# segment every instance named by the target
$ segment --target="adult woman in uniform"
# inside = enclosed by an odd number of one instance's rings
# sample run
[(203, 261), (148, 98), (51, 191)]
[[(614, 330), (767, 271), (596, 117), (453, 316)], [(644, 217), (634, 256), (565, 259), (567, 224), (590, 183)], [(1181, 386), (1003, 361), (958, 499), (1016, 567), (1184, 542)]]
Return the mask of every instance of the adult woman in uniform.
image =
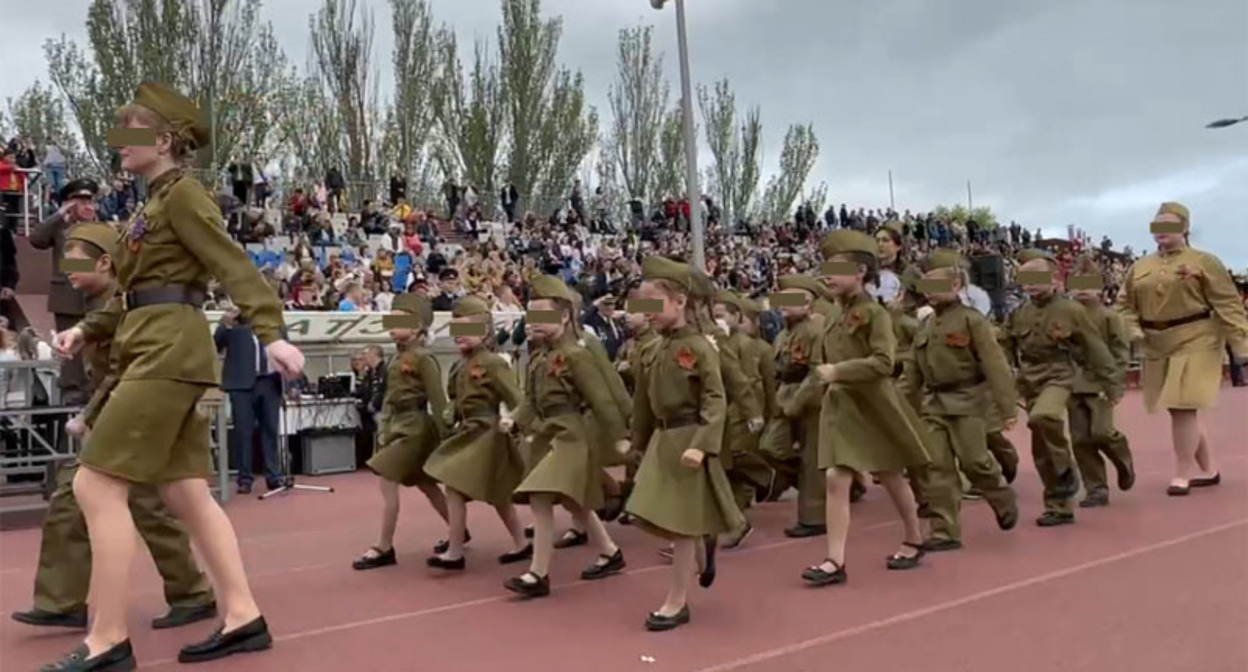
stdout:
[[(383, 504), (379, 541), (353, 563), (353, 569), (363, 571), (397, 564), (397, 559), (393, 544), (400, 506), (399, 486), (418, 487), (444, 521), (448, 520), (446, 497), (437, 483), (424, 472), (424, 465), (446, 431), (445, 416), (448, 406), (440, 368), (434, 355), (425, 346), (426, 336), (433, 319), (432, 303), (422, 296), (408, 293), (395, 297), (392, 309), (401, 316), (410, 316), (416, 323), (411, 326), (397, 326), (388, 331), (398, 350), (387, 370), (383, 406), (384, 414), (377, 451), (366, 465), (378, 475)], [(443, 544), (449, 547), (449, 542), (445, 541), (434, 547), (437, 553)]]
[(845, 549), (850, 521), (850, 488), (855, 472), (875, 474), (889, 494), (903, 524), (903, 547), (885, 561), (890, 569), (903, 570), (917, 567), (924, 553), (914, 494), (903, 474), (907, 469), (923, 468), (930, 462), (921, 438), (891, 378), (894, 369), (895, 339), (887, 310), (867, 294), (864, 286), (872, 281), (877, 263), (877, 243), (861, 232), (840, 229), (827, 235), (820, 248), (826, 260), (849, 268), (832, 268), (824, 278), (842, 309), (840, 317), (828, 324), (821, 343), (822, 357), (816, 373), (824, 388), (819, 437), (819, 468), (827, 470), (828, 555), (823, 563), (804, 570), (803, 579), (816, 587), (846, 582)]
[[(503, 420), (503, 426), (517, 425), (528, 434), (536, 462), (515, 493), (530, 504), (536, 520), (533, 556), (529, 571), (504, 583), (507, 589), (527, 597), (541, 597), (550, 594), (548, 571), (555, 544), (553, 510), (555, 503), (563, 503), (600, 553), (598, 560), (582, 572), (582, 580), (596, 580), (621, 572), (626, 560), (594, 511), (605, 501), (595, 438), (611, 440), (613, 447), (624, 441), (625, 422), (590, 352), (578, 339), (571, 292), (561, 280), (550, 276), (540, 276), (533, 281), (533, 297), (528, 310), (558, 314), (557, 322), (526, 320), (530, 343), (542, 344), (534, 362), (530, 363), (524, 401), (512, 418)], [(595, 433), (590, 423), (600, 426)], [(592, 415), (582, 411), (586, 405)]]
[[(739, 528), (745, 522), (732, 500), (731, 487), (717, 458), (722, 445), (726, 403), (716, 347), (697, 327), (693, 270), (684, 263), (661, 257), (647, 257), (643, 264), (642, 301), (659, 301), (661, 310), (649, 314), (651, 324), (662, 338), (644, 351), (636, 373), (637, 388), (634, 400), (632, 448), (644, 454), (626, 511), (648, 531), (673, 542), (673, 580), (663, 605), (647, 617), (646, 626), (651, 631), (671, 630), (689, 621), (688, 590), (701, 545), (696, 542)], [(711, 577), (708, 566), (701, 579), (704, 586)]]
[[(524, 466), (518, 452), (509, 440), (510, 423), (503, 421), (505, 407), (513, 410), (519, 407), (522, 399), (514, 373), (506, 361), (491, 349), (495, 342), (490, 310), (481, 300), (468, 295), (454, 303), (452, 330), (460, 355), (449, 373), (450, 396), (458, 425), (453, 434), (439, 445), (425, 465), (426, 474), (444, 484), (448, 501), (449, 532), (447, 548), (428, 558), (427, 565), (446, 570), (463, 570), (466, 565), (463, 548), (466, 531), (466, 507), (468, 501), (483, 501), (494, 507), (513, 541), (512, 550), (499, 556), (500, 565), (530, 559), (533, 547), (525, 541), (524, 532), (511, 501), (512, 494), (524, 476)], [(478, 335), (458, 331), (458, 325), (476, 325)]]
[(1145, 404), (1150, 413), (1165, 407), (1171, 416), (1173, 445), (1176, 457), (1176, 469), (1167, 491), (1172, 496), (1188, 496), (1192, 487), (1216, 486), (1221, 480), (1208, 439), (1199, 419), (1199, 411), (1214, 406), (1219, 392), (1224, 342), (1228, 342), (1239, 357), (1248, 356), (1248, 320), (1229, 273), (1215, 255), (1189, 248), (1190, 218), (1188, 209), (1179, 203), (1163, 202), (1151, 226), (1158, 251), (1134, 263), (1127, 273), (1119, 299), (1129, 335), (1143, 341), (1143, 369)]
[(279, 336), (282, 325), (281, 305), (271, 287), (226, 232), (211, 193), (180, 170), (192, 152), (210, 141), (206, 124), (192, 102), (168, 87), (147, 82), (139, 86), (134, 102), (120, 110), (120, 125), (152, 134), (151, 141), (119, 148), (123, 169), (147, 178), (149, 201), (124, 231), (117, 262), (120, 297), (56, 338), (57, 350), (69, 356), (87, 342), (113, 336), (120, 382), (105, 403), (80, 457), (82, 466), (75, 479), (75, 494), (83, 509), (91, 541), (93, 560), (91, 587), (92, 626), (84, 644), (62, 662), (44, 669), (76, 672), (132, 669), (134, 661), (127, 633), (128, 578), (136, 533), (127, 503), (130, 483), (159, 483), (165, 501), (186, 526), (203, 559), (224, 613), (224, 624), (208, 640), (182, 648), (180, 662), (197, 662), (270, 647), (271, 636), (250, 591), (232, 525), (208, 489), (207, 479), (212, 473), (207, 419), (195, 408), (205, 390), (217, 384), (214, 345), (201, 307), (210, 277), (221, 281), (267, 350), (268, 362), (288, 378), (301, 373), (304, 356)]

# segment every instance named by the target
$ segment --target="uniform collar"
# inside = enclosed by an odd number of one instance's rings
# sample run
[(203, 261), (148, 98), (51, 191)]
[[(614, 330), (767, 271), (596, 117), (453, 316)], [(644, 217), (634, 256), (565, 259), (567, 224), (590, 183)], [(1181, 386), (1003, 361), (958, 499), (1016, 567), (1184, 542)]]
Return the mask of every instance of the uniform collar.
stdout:
[(683, 327), (673, 330), (667, 334), (672, 339), (686, 337), (698, 334), (698, 330), (696, 326), (687, 324)]
[(154, 194), (160, 191), (164, 187), (172, 183), (182, 176), (183, 172), (181, 168), (175, 167), (163, 173), (151, 181), (148, 186), (148, 194)]
[(1158, 250), (1158, 255), (1164, 258), (1167, 257), (1175, 256), (1179, 254), (1188, 249), (1188, 245), (1184, 245), (1177, 248), (1170, 250)]

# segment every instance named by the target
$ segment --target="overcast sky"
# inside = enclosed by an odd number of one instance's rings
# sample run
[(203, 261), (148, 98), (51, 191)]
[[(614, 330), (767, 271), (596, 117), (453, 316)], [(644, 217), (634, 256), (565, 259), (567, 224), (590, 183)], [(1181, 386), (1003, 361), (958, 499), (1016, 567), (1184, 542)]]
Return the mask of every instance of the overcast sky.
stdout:
[[(976, 0), (688, 0), (693, 79), (704, 84), (729, 76), (740, 103), (762, 105), (766, 174), (775, 169), (784, 130), (790, 123), (813, 122), (823, 148), (812, 181), (828, 181), (832, 201), (877, 208), (889, 205), (888, 171), (892, 169), (898, 210), (966, 202), (969, 179), (976, 205), (991, 205), (1000, 217), (1062, 237), (1070, 223), (1138, 250), (1151, 248), (1147, 225), (1161, 200), (1180, 200), (1192, 209), (1195, 245), (1215, 252), (1234, 268), (1248, 268), (1248, 124), (1216, 131), (1203, 126), (1216, 118), (1248, 115), (1248, 0), (1048, 0), (1044, 2)], [(606, 90), (614, 74), (617, 29), (643, 21), (655, 24), (675, 94), (679, 91), (674, 11), (654, 12), (646, 0), (544, 0), (544, 11), (564, 18), (560, 61), (584, 72), (592, 100), (606, 117)], [(56, 0), (55, 4), (0, 0), (4, 22), (5, 75), (0, 80), (0, 98), (15, 96), (37, 78), (47, 79), (42, 42), (63, 33), (83, 39), (86, 0)], [(264, 11), (293, 62), (306, 63), (308, 15), (320, 4), (311, 0), (266, 0)], [(498, 0), (432, 0), (437, 19), (452, 24), (466, 42), (477, 36), (492, 40), (499, 17)], [(384, 85), (391, 81), (389, 13), (386, 0), (359, 0), (376, 12), (375, 60)]]

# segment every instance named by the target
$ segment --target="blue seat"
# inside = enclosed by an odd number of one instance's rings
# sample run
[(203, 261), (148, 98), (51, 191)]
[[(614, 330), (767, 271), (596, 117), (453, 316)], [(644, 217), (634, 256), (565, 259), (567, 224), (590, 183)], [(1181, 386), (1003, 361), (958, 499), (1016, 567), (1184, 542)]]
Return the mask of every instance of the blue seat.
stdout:
[(254, 251), (248, 250), (247, 253), (249, 257), (252, 261), (255, 266), (260, 267), (264, 264), (260, 254)]
[(393, 280), (393, 291), (396, 293), (402, 293), (406, 291), (409, 276), (412, 270), (412, 260), (406, 255), (399, 255), (395, 257), (395, 274)]

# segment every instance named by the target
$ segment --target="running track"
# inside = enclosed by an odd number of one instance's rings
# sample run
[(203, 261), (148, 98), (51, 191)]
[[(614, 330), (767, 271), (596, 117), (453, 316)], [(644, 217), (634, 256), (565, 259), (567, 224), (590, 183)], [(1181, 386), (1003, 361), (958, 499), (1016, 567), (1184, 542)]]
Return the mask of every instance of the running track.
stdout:
[[(635, 529), (610, 526), (630, 563), (626, 574), (596, 583), (580, 582), (579, 571), (593, 559), (587, 547), (556, 552), (551, 598), (529, 603), (515, 602), (500, 584), (523, 567), (497, 565), (505, 536), (490, 510), (472, 507), (468, 572), (443, 576), (425, 568), (426, 549), (441, 533), (439, 522), (416, 492), (405, 493), (396, 567), (358, 574), (348, 564), (373, 541), (377, 503), (372, 478), (364, 473), (315, 480), (337, 486), (337, 494), (302, 493), (266, 502), (236, 497), (227, 508), (239, 531), (253, 585), (279, 642), (272, 651), (196, 667), (209, 672), (498, 671), (796, 672), (825, 670), (967, 672), (1103, 672), (1134, 671), (1237, 672), (1248, 668), (1248, 402), (1248, 389), (1227, 387), (1218, 408), (1205, 419), (1220, 458), (1224, 485), (1175, 500), (1164, 494), (1172, 465), (1166, 416), (1147, 416), (1138, 392), (1127, 396), (1118, 419), (1133, 444), (1140, 479), (1132, 493), (1113, 493), (1110, 508), (1079, 512), (1077, 525), (1042, 531), (1031, 522), (1040, 511), (1039, 479), (1026, 465), (1017, 481), (1024, 517), (1015, 531), (1001, 533), (983, 502), (966, 503), (963, 551), (929, 555), (921, 570), (888, 573), (882, 559), (896, 548), (900, 527), (878, 486), (856, 507), (848, 560), (851, 584), (815, 590), (802, 586), (799, 570), (823, 558), (823, 540), (787, 540), (780, 531), (792, 516), (792, 502), (769, 504), (751, 512), (757, 531), (742, 550), (723, 553), (717, 586), (692, 597), (693, 623), (674, 632), (650, 634), (641, 627), (645, 614), (661, 602), (669, 576), (654, 552), (658, 544)], [(37, 529), (0, 534), (0, 672), (26, 672), (72, 648), (79, 634), (31, 629), (8, 620), (7, 612), (28, 606), (39, 539)], [(145, 623), (164, 609), (159, 580), (146, 555), (135, 567), (132, 633), (142, 670), (187, 670), (173, 660), (180, 645), (208, 634), (210, 623), (155, 634)], [(1027, 461), (1025, 434), (1011, 436)]]

